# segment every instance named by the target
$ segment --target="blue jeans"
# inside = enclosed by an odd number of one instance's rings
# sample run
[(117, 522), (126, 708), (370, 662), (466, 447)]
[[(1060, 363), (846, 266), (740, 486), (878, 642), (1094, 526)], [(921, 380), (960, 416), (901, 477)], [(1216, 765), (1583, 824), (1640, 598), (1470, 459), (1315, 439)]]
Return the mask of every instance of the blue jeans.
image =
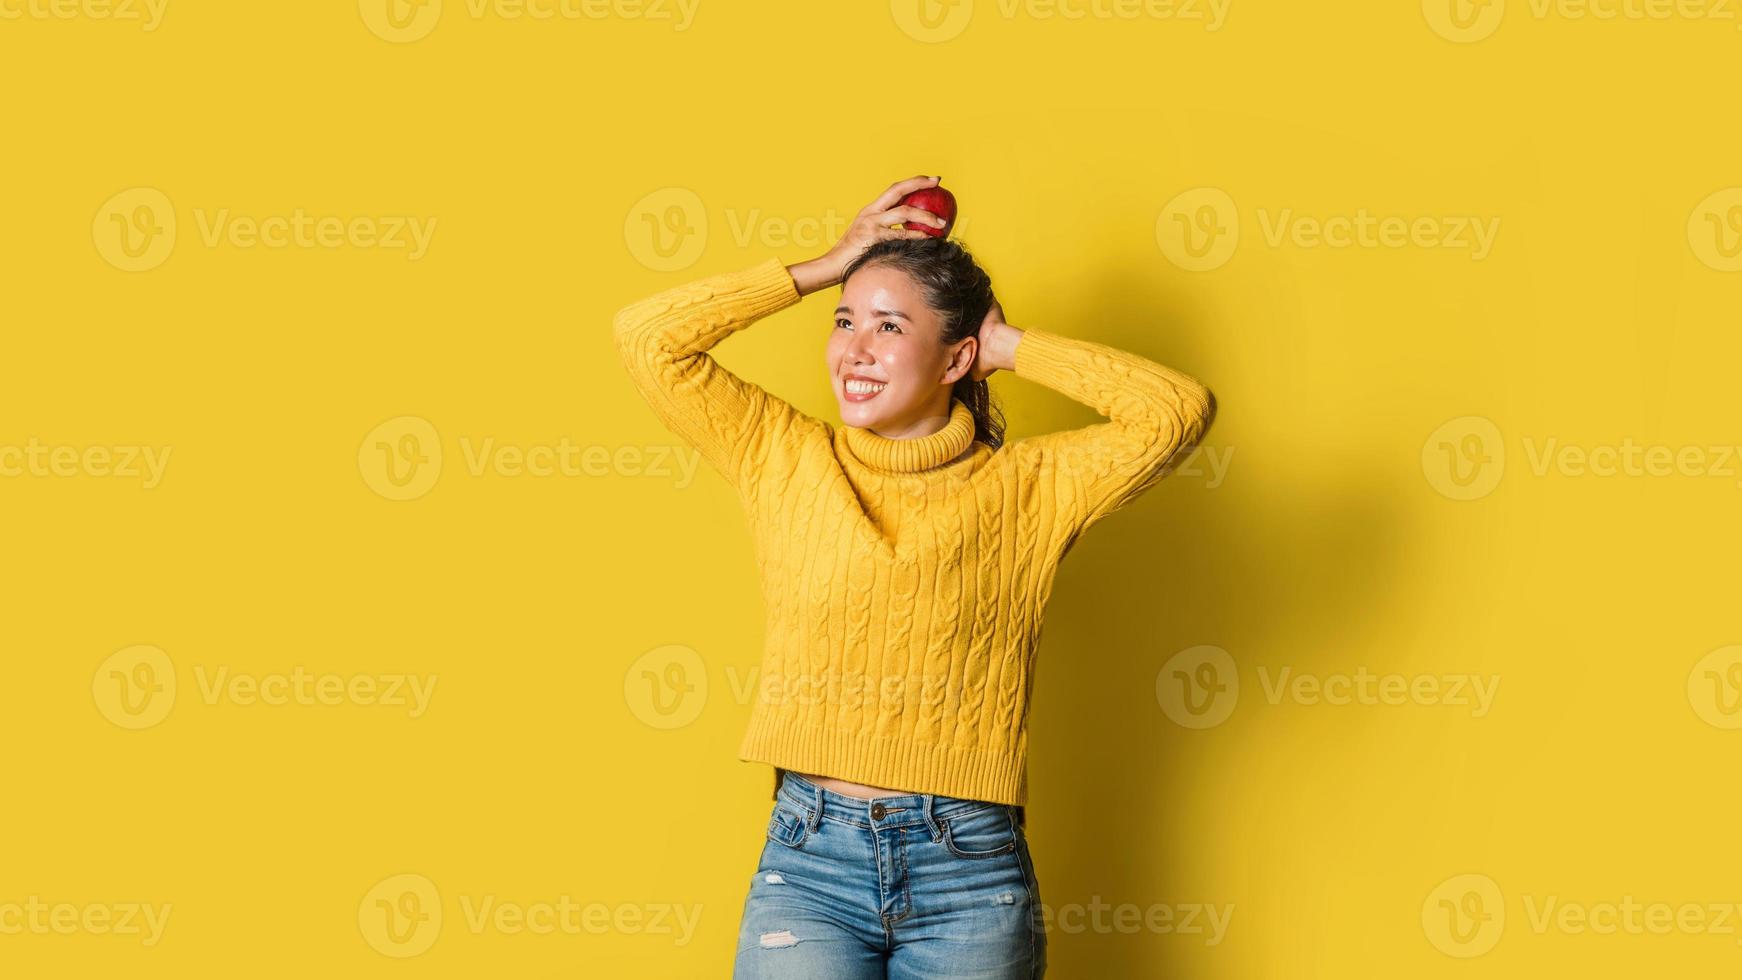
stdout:
[(733, 980), (1040, 980), (1045, 971), (1046, 937), (1037, 882), (1024, 831), (1014, 806), (933, 794), (912, 794), (864, 800), (826, 790), (795, 772), (781, 774), (761, 856), (747, 896), (738, 938)]

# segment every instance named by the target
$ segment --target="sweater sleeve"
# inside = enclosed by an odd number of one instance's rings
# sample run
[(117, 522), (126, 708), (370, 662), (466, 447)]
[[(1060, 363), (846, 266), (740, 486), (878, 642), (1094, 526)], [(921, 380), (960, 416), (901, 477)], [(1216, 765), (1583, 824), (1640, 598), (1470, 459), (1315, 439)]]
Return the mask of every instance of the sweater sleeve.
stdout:
[(1067, 545), (1088, 526), (1124, 506), (1157, 483), (1191, 452), (1212, 424), (1216, 405), (1209, 389), (1193, 377), (1121, 349), (1026, 327), (1014, 352), (1014, 372), (1091, 407), (1110, 421), (1016, 441), (1016, 457), (1029, 467), (1061, 523)]
[(614, 316), (614, 342), (633, 382), (662, 424), (698, 450), (741, 493), (766, 461), (771, 449), (796, 428), (821, 424), (778, 397), (724, 368), (707, 352), (723, 339), (764, 317), (799, 302), (796, 285), (779, 258), (771, 258), (751, 268), (719, 274), (670, 288), (621, 308)]

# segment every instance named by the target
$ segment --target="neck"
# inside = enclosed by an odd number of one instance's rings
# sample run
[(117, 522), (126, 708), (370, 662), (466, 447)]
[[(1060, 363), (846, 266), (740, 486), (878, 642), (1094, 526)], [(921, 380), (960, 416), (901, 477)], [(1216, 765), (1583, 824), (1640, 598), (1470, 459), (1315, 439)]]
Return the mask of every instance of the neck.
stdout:
[(894, 472), (917, 472), (947, 464), (962, 456), (972, 444), (975, 431), (975, 421), (972, 413), (963, 402), (951, 396), (948, 414), (933, 414), (898, 430), (881, 432), (868, 428), (844, 427), (844, 437), (852, 454), (872, 469)]
[(950, 422), (954, 399), (950, 397), (926, 407), (923, 414), (916, 420), (904, 425), (877, 427), (869, 427), (868, 430), (883, 438), (896, 440), (922, 438), (945, 428)]

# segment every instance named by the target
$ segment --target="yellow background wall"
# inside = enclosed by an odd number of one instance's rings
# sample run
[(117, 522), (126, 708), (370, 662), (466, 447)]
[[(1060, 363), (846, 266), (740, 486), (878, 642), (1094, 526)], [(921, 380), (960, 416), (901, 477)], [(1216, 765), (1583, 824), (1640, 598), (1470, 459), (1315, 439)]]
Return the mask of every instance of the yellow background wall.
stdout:
[[(695, 276), (820, 253), (851, 215), (895, 179), (936, 172), (962, 201), (959, 235), (988, 266), (1011, 320), (1122, 346), (1195, 374), (1217, 391), (1221, 415), (1199, 459), (1075, 546), (1051, 602), (1032, 721), (1030, 835), (1052, 924), (1052, 977), (1729, 976), (1742, 952), (1742, 850), (1735, 847), (1742, 690), (1738, 587), (1742, 146), (1733, 111), (1741, 5), (1408, 4), (840, 3), (425, 3), (0, 0), (5, 152), (0, 248), (0, 507), (4, 507), (0, 972), (8, 976), (725, 976), (769, 804), (770, 770), (735, 761), (762, 639), (749, 536), (725, 483), (659, 426), (620, 370), (608, 331), (616, 307)], [(721, 346), (722, 362), (818, 416), (837, 420), (822, 361), (829, 300), (814, 296)], [(1054, 393), (1004, 375), (993, 381), (1016, 438), (1099, 420)]]

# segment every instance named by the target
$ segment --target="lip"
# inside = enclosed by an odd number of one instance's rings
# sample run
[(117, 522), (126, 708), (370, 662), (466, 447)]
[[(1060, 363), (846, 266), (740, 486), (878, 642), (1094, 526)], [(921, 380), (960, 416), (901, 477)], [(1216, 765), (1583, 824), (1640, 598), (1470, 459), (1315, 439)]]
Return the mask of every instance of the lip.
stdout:
[[(866, 376), (854, 374), (850, 374), (842, 376), (841, 391), (841, 397), (846, 401), (856, 403), (868, 401), (880, 395), (882, 391), (887, 389), (887, 382)], [(854, 380), (868, 381), (886, 386), (876, 392), (866, 393), (853, 392), (847, 389), (847, 382)]]

